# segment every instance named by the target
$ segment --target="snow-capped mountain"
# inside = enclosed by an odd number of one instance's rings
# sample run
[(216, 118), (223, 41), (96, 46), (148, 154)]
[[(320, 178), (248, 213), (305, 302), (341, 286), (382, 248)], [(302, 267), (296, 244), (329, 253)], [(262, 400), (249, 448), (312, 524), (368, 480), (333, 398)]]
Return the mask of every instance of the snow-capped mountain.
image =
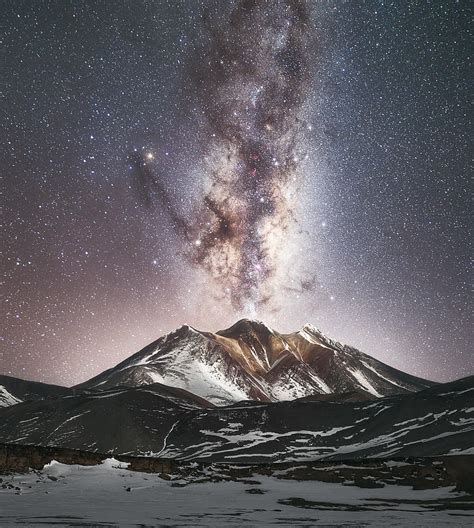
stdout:
[(415, 377), (393, 368), (349, 346), (341, 344), (326, 337), (320, 330), (308, 324), (295, 333), (283, 334), (275, 331), (259, 321), (242, 319), (228, 329), (213, 333), (199, 331), (186, 325), (152, 343), (126, 360), (77, 387), (102, 390), (118, 386), (135, 387), (154, 383), (158, 383), (184, 389), (217, 405), (223, 405), (242, 400), (256, 400), (266, 402), (279, 401), (327, 394), (358, 393), (367, 398), (376, 398), (394, 394), (418, 391), (433, 385), (433, 382)]

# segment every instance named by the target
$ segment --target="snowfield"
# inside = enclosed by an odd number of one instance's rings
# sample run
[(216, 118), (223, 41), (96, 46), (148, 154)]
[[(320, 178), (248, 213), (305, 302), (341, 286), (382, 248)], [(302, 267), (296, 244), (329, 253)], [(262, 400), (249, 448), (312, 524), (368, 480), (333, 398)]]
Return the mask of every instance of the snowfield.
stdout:
[(464, 508), (462, 504), (472, 506), (472, 498), (456, 492), (451, 488), (417, 491), (410, 487), (388, 485), (379, 489), (363, 489), (348, 485), (310, 481), (280, 480), (274, 477), (257, 476), (235, 482), (212, 482), (188, 484), (181, 480), (163, 480), (158, 475), (127, 471), (126, 464), (109, 459), (99, 466), (67, 466), (54, 461), (42, 470), (2, 477), (3, 485), (0, 489), (0, 525), (5, 528), (19, 525), (32, 527), (47, 526), (192, 526), (221, 527), (226, 525), (239, 526), (345, 526), (451, 527), (473, 526), (474, 512)]

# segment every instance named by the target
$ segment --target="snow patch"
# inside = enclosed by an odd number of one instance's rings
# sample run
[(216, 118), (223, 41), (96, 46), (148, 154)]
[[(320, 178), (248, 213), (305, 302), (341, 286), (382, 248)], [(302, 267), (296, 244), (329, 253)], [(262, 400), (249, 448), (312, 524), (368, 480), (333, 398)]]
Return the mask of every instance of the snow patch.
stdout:
[(0, 408), (3, 407), (8, 407), (22, 402), (22, 400), (18, 398), (13, 395), (2, 385), (0, 385)]
[(379, 377), (391, 384), (406, 390), (408, 389), (404, 386), (386, 377), (381, 374), (374, 368), (366, 362), (363, 360), (360, 361), (364, 364), (364, 366), (373, 372)]
[(361, 371), (347, 367), (347, 369), (351, 374), (364, 389), (369, 392), (375, 396), (380, 398), (384, 396), (378, 392), (371, 384)]

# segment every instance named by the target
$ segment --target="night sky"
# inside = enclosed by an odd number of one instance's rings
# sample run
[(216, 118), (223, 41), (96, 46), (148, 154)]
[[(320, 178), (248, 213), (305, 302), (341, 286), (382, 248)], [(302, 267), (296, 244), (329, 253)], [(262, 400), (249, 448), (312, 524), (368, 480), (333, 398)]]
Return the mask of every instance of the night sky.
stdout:
[(5, 201), (3, 254), (4, 288), (1, 373), (68, 386), (78, 383), (117, 363), (163, 334), (186, 323), (202, 330), (217, 331), (245, 316), (260, 319), (281, 332), (295, 331), (308, 321), (329, 335), (409, 373), (444, 382), (473, 373), (470, 290), (468, 43), (469, 2), (301, 1), (96, 0), (0, 1), (1, 165)]

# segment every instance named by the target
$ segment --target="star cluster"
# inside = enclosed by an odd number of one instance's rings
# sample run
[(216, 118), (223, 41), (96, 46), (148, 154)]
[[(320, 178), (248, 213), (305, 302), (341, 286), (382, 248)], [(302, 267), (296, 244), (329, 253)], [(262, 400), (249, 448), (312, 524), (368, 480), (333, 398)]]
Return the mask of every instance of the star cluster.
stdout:
[(6, 187), (4, 262), (5, 292), (1, 372), (31, 379), (66, 384), (78, 383), (119, 361), (162, 334), (186, 322), (204, 330), (218, 330), (242, 316), (255, 316), (286, 332), (312, 321), (327, 333), (401, 369), (441, 381), (471, 374), (469, 276), (468, 3), (360, 2), (239, 1), (226, 3), (207, 1), (60, 1), (42, 2), (3, 0), (0, 34), (3, 68), (0, 90), (3, 99), (1, 160)]

